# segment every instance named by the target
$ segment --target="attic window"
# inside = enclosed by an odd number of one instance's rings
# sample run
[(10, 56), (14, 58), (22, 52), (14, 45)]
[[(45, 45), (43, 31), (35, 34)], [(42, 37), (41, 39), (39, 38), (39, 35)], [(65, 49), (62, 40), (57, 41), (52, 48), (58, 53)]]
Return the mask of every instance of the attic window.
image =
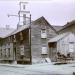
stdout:
[(46, 26), (45, 25), (41, 25), (41, 29), (46, 29)]

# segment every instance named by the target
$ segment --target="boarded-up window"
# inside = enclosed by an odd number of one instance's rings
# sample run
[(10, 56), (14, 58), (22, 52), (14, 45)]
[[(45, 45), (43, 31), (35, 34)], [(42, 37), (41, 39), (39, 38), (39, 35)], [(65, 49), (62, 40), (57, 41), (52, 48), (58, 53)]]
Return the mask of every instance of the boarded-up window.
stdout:
[(74, 52), (74, 43), (69, 43), (69, 52)]
[(20, 54), (23, 55), (24, 55), (24, 45), (21, 45), (20, 48)]
[(47, 54), (47, 47), (42, 47), (42, 53), (40, 54)]

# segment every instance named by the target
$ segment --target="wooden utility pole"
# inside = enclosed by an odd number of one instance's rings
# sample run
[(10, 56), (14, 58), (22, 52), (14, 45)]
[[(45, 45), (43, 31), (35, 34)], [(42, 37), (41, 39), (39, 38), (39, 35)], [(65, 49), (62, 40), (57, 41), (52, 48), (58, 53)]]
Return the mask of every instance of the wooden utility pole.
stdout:
[(29, 33), (30, 45), (30, 62), (32, 65), (32, 56), (31, 45), (31, 13), (30, 16), (30, 22)]
[[(17, 25), (20, 25), (21, 20), (21, 16), (23, 19), (23, 17), (29, 19), (30, 22), (29, 23), (30, 27), (29, 25), (29, 43), (30, 55), (30, 64), (32, 64), (32, 59), (31, 46), (31, 16), (30, 11), (25, 11), (25, 6), (23, 7), (21, 7), (22, 5), (22, 3), (25, 4), (23, 3), (27, 4), (27, 2), (24, 2), (20, 2), (20, 11), (19, 9), (18, 15), (12, 15), (8, 14), (8, 17), (13, 16), (20, 18), (19, 19), (19, 24)], [(24, 17), (25, 14), (30, 14), (29, 18), (28, 16), (26, 16)], [(24, 19), (24, 20), (25, 20), (26, 19)]]

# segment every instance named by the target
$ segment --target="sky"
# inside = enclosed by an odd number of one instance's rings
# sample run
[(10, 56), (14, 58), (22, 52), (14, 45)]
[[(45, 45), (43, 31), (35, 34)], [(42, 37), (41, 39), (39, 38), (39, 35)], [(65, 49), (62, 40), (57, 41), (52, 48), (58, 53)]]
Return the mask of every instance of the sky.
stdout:
[[(44, 16), (51, 25), (60, 25), (60, 26), (64, 25), (68, 22), (73, 21), (71, 20), (75, 20), (75, 0), (40, 0), (42, 1), (38, 0), (31, 0), (33, 1), (29, 0), (25, 0), (25, 2), (29, 2), (28, 3), (26, 7), (26, 10), (29, 10), (32, 16), (31, 18), (32, 20), (36, 20), (38, 18), (42, 16)], [(0, 27), (5, 27), (7, 25), (11, 25), (9, 26), (15, 28), (17, 26), (18, 22), (18, 17), (14, 17), (14, 16), (9, 17), (7, 16), (8, 14), (13, 15), (17, 15), (19, 10), (19, 2), (21, 1), (15, 0), (11, 1), (11, 0), (10, 1), (8, 0), (4, 1), (6, 0), (0, 0)]]

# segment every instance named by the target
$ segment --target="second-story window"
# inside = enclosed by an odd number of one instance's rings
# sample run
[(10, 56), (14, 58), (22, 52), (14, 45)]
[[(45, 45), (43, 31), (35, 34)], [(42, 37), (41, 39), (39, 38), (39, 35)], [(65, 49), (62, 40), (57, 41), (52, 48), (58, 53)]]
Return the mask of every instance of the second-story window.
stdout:
[(47, 36), (46, 29), (42, 29), (41, 32), (41, 38), (47, 38)]

